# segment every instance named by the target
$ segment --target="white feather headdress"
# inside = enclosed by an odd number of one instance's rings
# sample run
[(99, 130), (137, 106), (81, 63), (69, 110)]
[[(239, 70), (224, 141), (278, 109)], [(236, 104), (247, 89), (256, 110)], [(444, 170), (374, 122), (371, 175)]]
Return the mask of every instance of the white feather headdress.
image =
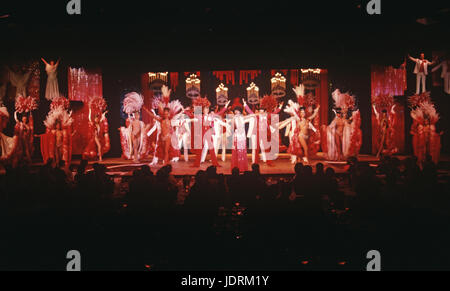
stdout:
[(295, 93), (297, 97), (302, 96), (304, 96), (304, 86), (305, 85), (301, 84), (300, 85), (295, 87), (294, 89), (293, 87), (293, 90)]
[(131, 114), (140, 111), (144, 103), (143, 96), (140, 94), (135, 92), (131, 92), (131, 93), (126, 94), (124, 99), (123, 102), (123, 111), (128, 114)]
[(71, 116), (71, 112), (69, 113), (61, 107), (59, 107), (55, 109), (50, 111), (47, 116), (45, 122), (44, 120), (44, 125), (48, 128), (53, 129), (55, 125), (58, 120), (61, 122), (61, 126), (64, 127), (70, 126), (73, 122), (73, 120)]
[(430, 123), (434, 124), (435, 123), (439, 120), (439, 115), (436, 110), (434, 104), (433, 104), (429, 102), (423, 102), (420, 106), (420, 110), (422, 111), (424, 115), (427, 115), (430, 119)]
[(298, 111), (300, 107), (299, 103), (295, 102), (291, 100), (289, 100), (287, 106), (285, 107), (284, 112), (288, 113), (292, 115), (293, 115)]

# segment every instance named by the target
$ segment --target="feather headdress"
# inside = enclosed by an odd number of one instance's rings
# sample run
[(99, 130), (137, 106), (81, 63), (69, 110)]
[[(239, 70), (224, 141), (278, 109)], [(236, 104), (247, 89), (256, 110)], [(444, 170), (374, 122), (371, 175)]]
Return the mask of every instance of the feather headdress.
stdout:
[(128, 114), (131, 114), (140, 111), (142, 107), (144, 102), (143, 97), (141, 94), (135, 92), (131, 92), (131, 93), (126, 94), (124, 99), (123, 102), (123, 111)]
[(431, 102), (430, 92), (423, 92), (423, 93), (410, 96), (409, 98), (408, 96), (408, 102), (410, 107), (413, 108), (425, 102)]
[(20, 96), (17, 97), (15, 103), (15, 108), (18, 113), (27, 113), (37, 109), (38, 108), (38, 104), (36, 99), (30, 96), (26, 97), (24, 97), (20, 95)]
[(387, 110), (391, 108), (395, 103), (393, 95), (387, 94), (380, 94), (374, 98), (373, 103), (375, 106), (383, 110)]
[(300, 107), (299, 103), (295, 102), (291, 100), (289, 100), (287, 105), (286, 106), (284, 110), (284, 112), (291, 114), (289, 115), (293, 115), (298, 111)]
[(412, 109), (410, 114), (413, 120), (415, 120), (420, 123), (422, 123), (424, 122), (424, 118), (423, 111), (418, 107), (414, 108), (416, 109)]
[(300, 85), (293, 88), (293, 90), (297, 96), (298, 102), (301, 106), (303, 106), (304, 100), (304, 86), (305, 85), (301, 84)]
[(69, 107), (70, 103), (68, 99), (62, 96), (58, 97), (56, 97), (52, 99), (52, 101), (50, 105), (50, 110), (54, 110), (61, 107), (62, 108), (65, 110), (67, 110)]
[(64, 127), (70, 126), (73, 122), (73, 120), (71, 116), (71, 113), (69, 113), (61, 107), (59, 107), (55, 109), (50, 111), (47, 116), (45, 122), (44, 120), (44, 125), (48, 128), (53, 129), (59, 119), (60, 123), (61, 121), (61, 126)]
[(422, 111), (424, 116), (428, 116), (431, 124), (435, 124), (439, 119), (439, 115), (436, 110), (434, 104), (433, 104), (430, 102), (423, 102), (419, 107), (421, 111)]
[(278, 103), (275, 97), (271, 95), (264, 95), (264, 96), (260, 101), (260, 107), (264, 109), (268, 112), (270, 112), (274, 110), (277, 107)]
[(101, 114), (106, 111), (107, 105), (107, 104), (104, 98), (99, 96), (92, 98), (89, 103), (90, 108), (91, 108), (95, 115), (96, 114)]
[(163, 100), (164, 101), (167, 103), (168, 103), (170, 99), (171, 89), (170, 90), (167, 86), (163, 85), (161, 89)]
[(338, 108), (345, 108), (347, 109), (355, 106), (355, 100), (354, 96), (353, 96), (348, 93), (341, 93), (339, 89), (337, 89), (332, 93), (332, 97), (335, 103), (335, 107)]

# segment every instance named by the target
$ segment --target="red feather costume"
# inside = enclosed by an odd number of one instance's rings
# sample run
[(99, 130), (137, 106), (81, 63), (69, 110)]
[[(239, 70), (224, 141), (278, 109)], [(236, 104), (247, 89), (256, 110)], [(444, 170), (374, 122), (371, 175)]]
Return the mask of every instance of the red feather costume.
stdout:
[(433, 162), (437, 164), (439, 162), (441, 145), (441, 138), (442, 132), (438, 133), (436, 131), (436, 124), (439, 119), (439, 115), (436, 110), (434, 104), (432, 104), (428, 94), (428, 98), (417, 98), (417, 95), (409, 98), (410, 106), (412, 107), (411, 114), (413, 121), (410, 132), (412, 135), (413, 151), (415, 156), (417, 157), (418, 163), (421, 167), (424, 160), (425, 162), (426, 155), (430, 155)]
[(95, 139), (97, 137), (100, 143), (101, 147), (101, 155), (107, 153), (110, 149), (110, 145), (109, 128), (108, 121), (106, 117), (106, 111), (107, 105), (105, 100), (101, 97), (95, 97), (91, 99), (89, 106), (91, 111), (94, 115), (94, 119), (92, 120), (90, 115), (88, 138), (88, 143), (84, 150), (82, 155), (84, 159), (94, 159), (99, 155), (97, 146)]

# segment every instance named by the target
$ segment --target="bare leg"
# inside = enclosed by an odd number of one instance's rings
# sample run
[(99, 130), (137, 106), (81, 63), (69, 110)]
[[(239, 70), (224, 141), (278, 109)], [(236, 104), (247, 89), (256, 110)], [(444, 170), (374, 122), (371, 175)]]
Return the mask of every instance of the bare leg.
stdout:
[(299, 136), (299, 141), (301, 146), (302, 146), (304, 153), (305, 161), (308, 162), (308, 147), (305, 139), (300, 135)]
[(139, 138), (137, 137), (133, 137), (132, 144), (133, 142), (133, 158), (135, 163), (139, 162), (139, 153), (138, 155), (139, 149)]
[(222, 161), (225, 162), (226, 158), (226, 144), (227, 140), (226, 138), (226, 134), (223, 134), (222, 137)]
[(170, 139), (168, 139), (164, 141), (164, 160), (165, 164), (169, 164), (170, 163), (169, 158), (169, 153)]
[(99, 161), (102, 161), (102, 149), (100, 141), (98, 137), (96, 135), (95, 140), (95, 142), (97, 146)]
[(254, 135), (252, 135), (252, 164), (254, 164), (256, 160), (257, 148), (256, 140), (256, 136)]
[(338, 154), (338, 160), (341, 160), (342, 158), (342, 136), (338, 135), (340, 134), (335, 134), (335, 141)]
[(265, 148), (264, 144), (262, 140), (258, 141), (260, 142), (260, 149), (263, 162), (266, 163), (267, 161), (266, 155)]

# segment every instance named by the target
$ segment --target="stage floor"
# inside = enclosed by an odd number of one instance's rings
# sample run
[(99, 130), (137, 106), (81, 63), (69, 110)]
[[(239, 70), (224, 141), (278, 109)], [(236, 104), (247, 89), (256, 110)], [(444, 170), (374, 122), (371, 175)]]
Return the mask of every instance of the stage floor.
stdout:
[[(129, 160), (125, 160), (121, 158), (108, 158), (98, 163), (106, 165), (108, 174), (116, 176), (128, 176), (132, 175), (133, 170), (138, 169), (143, 165), (149, 165), (151, 159), (142, 161), (136, 164)], [(294, 174), (294, 166), (290, 161), (290, 155), (282, 153), (276, 160), (272, 161), (272, 165), (268, 165), (267, 163), (260, 162), (260, 170), (262, 175), (290, 175)], [(173, 171), (172, 172), (174, 176), (195, 175), (199, 169), (205, 170), (212, 165), (208, 158), (206, 162), (201, 164), (200, 168), (193, 167), (195, 155), (189, 155), (189, 161), (187, 162), (182, 159), (180, 161), (171, 163)], [(315, 159), (311, 160), (309, 164), (314, 167), (318, 162), (323, 163), (325, 167), (331, 167), (338, 173), (342, 173), (346, 171), (348, 166), (346, 162), (327, 161), (319, 156)], [(217, 172), (227, 175), (231, 175), (231, 154), (227, 154), (225, 163), (219, 159), (219, 167), (217, 168)], [(375, 156), (369, 155), (360, 155), (358, 160), (376, 164), (380, 161)], [(160, 162), (158, 165), (150, 166), (152, 171), (155, 172), (164, 165)], [(251, 154), (248, 154), (248, 169), (251, 170)], [(91, 170), (94, 162), (90, 162), (88, 170)], [(400, 160), (406, 158), (406, 156), (399, 156)], [(78, 164), (80, 161), (73, 161), (74, 164)]]

